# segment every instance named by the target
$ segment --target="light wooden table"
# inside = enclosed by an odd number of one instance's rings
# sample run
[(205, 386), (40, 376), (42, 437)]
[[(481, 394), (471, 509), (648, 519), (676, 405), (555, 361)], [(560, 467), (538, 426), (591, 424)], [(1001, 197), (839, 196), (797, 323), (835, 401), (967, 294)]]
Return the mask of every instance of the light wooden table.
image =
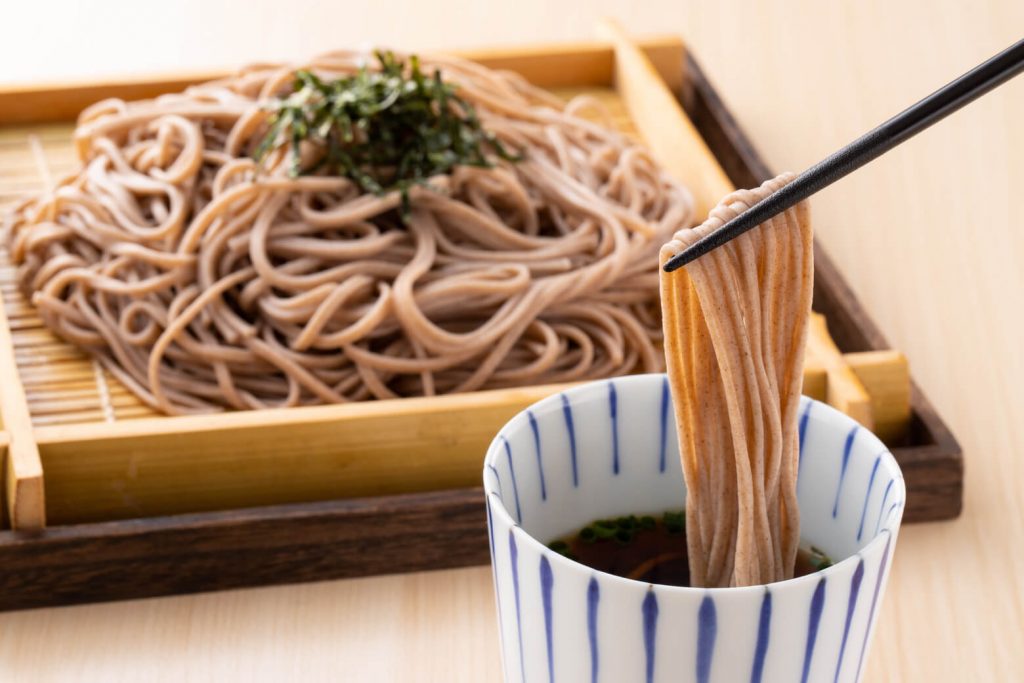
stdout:
[[(894, 345), (908, 353), (916, 376), (961, 440), (967, 455), (966, 513), (956, 522), (910, 526), (903, 532), (867, 673), (867, 681), (1016, 681), (1024, 675), (1024, 248), (1024, 81), (1019, 79), (814, 199), (818, 235)], [(1019, 0), (929, 0), (840, 3), (788, 0), (769, 3), (681, 0), (504, 3), (394, 0), (385, 3), (291, 2), (209, 3), (194, 0), (180, 3), (7, 3), (0, 52), (0, 81), (83, 76), (235, 64), (254, 58), (293, 58), (334, 46), (383, 42), (420, 49), (590, 38), (595, 16), (616, 14), (635, 34), (676, 32), (688, 41), (742, 123), (776, 169), (799, 169), (1022, 35), (1024, 6)], [(492, 681), (500, 679), (489, 569), (470, 569), (0, 615), (0, 680), (151, 681)]]

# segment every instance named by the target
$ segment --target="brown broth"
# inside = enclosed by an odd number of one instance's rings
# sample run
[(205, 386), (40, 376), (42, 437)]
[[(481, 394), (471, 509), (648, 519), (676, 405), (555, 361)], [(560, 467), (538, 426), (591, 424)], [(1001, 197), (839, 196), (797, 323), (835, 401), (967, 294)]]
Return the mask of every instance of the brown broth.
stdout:
[[(598, 520), (575, 533), (552, 542), (549, 548), (594, 569), (622, 577), (655, 584), (678, 586), (690, 586), (684, 516), (683, 512), (668, 512), (657, 517), (633, 515), (605, 520)], [(831, 565), (829, 558), (817, 548), (807, 545), (799, 549), (795, 570), (796, 577), (813, 573)]]

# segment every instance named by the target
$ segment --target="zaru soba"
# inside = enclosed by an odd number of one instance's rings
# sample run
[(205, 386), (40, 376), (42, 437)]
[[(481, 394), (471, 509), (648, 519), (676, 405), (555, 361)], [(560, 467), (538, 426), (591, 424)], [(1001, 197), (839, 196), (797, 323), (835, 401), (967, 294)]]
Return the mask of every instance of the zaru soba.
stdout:
[(51, 330), (89, 352), (147, 403), (170, 414), (391, 398), (595, 378), (663, 368), (657, 310), (657, 250), (663, 242), (693, 220), (689, 193), (660, 170), (643, 147), (579, 115), (597, 104), (585, 98), (567, 104), (517, 77), (456, 59), (422, 59), (338, 51), (298, 67), (260, 66), (150, 102), (100, 101), (81, 115), (75, 135), (82, 167), (48, 194), (27, 202), (8, 221), (8, 240), (23, 285)]

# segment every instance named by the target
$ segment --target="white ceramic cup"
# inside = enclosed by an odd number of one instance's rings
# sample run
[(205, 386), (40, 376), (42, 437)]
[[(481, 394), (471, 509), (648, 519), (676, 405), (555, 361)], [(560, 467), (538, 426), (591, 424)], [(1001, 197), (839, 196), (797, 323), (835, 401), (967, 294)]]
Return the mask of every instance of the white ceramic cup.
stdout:
[(836, 563), (823, 571), (784, 582), (745, 588), (707, 589), (654, 585), (598, 572), (548, 549), (546, 544), (601, 518), (684, 509), (685, 492), (666, 376), (652, 373), (586, 384), (542, 400), (513, 418), (494, 439), (486, 455), (484, 477), (505, 681), (529, 683), (613, 683), (685, 681), (735, 683), (858, 682), (892, 559), (905, 497), (904, 481), (894, 458), (873, 434), (829, 406), (804, 397), (800, 415), (801, 459), (798, 489), (803, 539), (825, 551)]

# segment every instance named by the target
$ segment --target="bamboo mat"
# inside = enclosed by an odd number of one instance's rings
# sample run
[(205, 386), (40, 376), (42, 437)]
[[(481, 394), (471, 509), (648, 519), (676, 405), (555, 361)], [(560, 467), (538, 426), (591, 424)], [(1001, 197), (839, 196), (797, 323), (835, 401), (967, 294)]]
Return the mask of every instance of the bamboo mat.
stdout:
[[(156, 413), (141, 402), (97, 363), (75, 347), (60, 340), (45, 328), (35, 310), (17, 287), (15, 268), (11, 263), (5, 246), (0, 246), (0, 290), (13, 342), (15, 359), (25, 390), (33, 423), (37, 426), (106, 421), (152, 416)], [(6, 211), (21, 198), (49, 191), (60, 177), (77, 170), (78, 160), (71, 139), (73, 126), (66, 124), (40, 126), (12, 127), (0, 131), (0, 211)]]
[[(15, 359), (25, 390), (33, 425), (38, 426), (120, 421), (160, 415), (136, 397), (118, 380), (82, 351), (58, 338), (46, 329), (30, 302), (24, 297), (17, 284), (16, 269), (11, 263), (5, 246), (0, 243), (0, 292), (12, 335)], [(48, 191), (63, 176), (76, 170), (79, 163), (72, 141), (73, 124), (57, 124), (0, 128), (0, 213), (9, 210), (19, 199)], [(589, 118), (609, 117), (610, 123), (630, 137), (637, 138), (638, 134), (618, 93), (613, 88), (573, 88), (556, 90), (556, 94), (567, 100), (585, 93), (600, 102), (606, 112), (588, 111), (582, 113)]]

